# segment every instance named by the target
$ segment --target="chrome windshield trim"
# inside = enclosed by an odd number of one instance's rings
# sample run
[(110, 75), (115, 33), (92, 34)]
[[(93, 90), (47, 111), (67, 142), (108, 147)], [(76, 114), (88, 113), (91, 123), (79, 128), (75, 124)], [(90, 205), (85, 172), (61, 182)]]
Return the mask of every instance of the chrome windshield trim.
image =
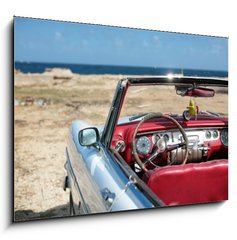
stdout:
[(193, 85), (212, 86), (210, 85), (219, 86), (228, 86), (228, 78), (212, 77), (204, 77), (184, 76), (178, 76), (175, 75), (171, 76), (148, 76), (140, 77), (142, 76), (128, 77), (127, 79), (131, 86), (132, 85), (141, 85), (158, 84), (171, 85), (182, 84), (186, 85), (189, 84)]
[(109, 148), (111, 143), (115, 127), (118, 121), (119, 115), (124, 97), (126, 92), (127, 87), (127, 83), (126, 79), (123, 79), (118, 82), (113, 100), (111, 106), (105, 125), (101, 136), (101, 140), (102, 144)]

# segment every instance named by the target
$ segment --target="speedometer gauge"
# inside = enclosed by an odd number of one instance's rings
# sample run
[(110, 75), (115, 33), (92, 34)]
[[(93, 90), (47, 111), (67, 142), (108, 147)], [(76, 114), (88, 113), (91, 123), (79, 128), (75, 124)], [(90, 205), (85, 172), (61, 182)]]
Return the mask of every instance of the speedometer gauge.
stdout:
[(150, 151), (151, 147), (151, 143), (149, 138), (144, 136), (142, 137), (141, 137), (138, 139), (136, 144), (137, 152), (142, 155), (147, 155)]
[(228, 146), (228, 129), (223, 129), (221, 133), (221, 141), (224, 146)]

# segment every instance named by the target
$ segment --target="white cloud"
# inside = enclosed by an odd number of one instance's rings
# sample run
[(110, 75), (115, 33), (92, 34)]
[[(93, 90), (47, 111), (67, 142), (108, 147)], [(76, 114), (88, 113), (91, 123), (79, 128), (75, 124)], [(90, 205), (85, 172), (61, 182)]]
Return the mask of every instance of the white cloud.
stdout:
[(82, 41), (82, 45), (85, 47), (89, 45), (89, 44), (87, 40), (83, 39)]
[(142, 45), (142, 46), (147, 48), (149, 45), (147, 41), (145, 40), (143, 40)]
[(161, 46), (161, 42), (159, 37), (156, 35), (154, 35), (153, 38), (153, 43), (155, 47), (160, 47)]
[(55, 39), (58, 41), (62, 41), (63, 40), (63, 36), (61, 32), (55, 32)]
[(156, 35), (153, 36), (154, 41), (160, 41), (159, 37)]
[(123, 46), (123, 41), (120, 39), (116, 38), (114, 42), (116, 46), (121, 47)]
[(222, 48), (222, 46), (218, 44), (213, 44), (211, 48), (211, 52), (215, 54), (219, 54), (221, 52)]

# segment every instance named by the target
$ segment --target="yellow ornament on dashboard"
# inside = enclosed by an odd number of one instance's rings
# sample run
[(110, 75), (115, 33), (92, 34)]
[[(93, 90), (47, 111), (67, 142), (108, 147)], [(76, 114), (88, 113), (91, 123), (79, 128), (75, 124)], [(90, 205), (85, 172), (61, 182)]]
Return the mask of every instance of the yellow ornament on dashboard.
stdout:
[(196, 103), (194, 99), (190, 99), (190, 102), (188, 107), (187, 107), (189, 110), (189, 116), (196, 116), (197, 112), (196, 105)]

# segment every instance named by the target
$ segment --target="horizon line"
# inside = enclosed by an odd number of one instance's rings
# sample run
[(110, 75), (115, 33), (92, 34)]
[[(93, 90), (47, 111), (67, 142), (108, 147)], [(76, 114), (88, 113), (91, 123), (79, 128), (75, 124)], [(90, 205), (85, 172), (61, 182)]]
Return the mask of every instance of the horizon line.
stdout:
[(14, 69), (15, 67), (15, 63), (19, 63), (34, 64), (51, 64), (68, 65), (83, 65), (100, 66), (118, 67), (123, 67), (140, 68), (147, 68), (164, 69), (181, 70), (187, 70), (204, 71), (213, 71), (224, 72), (228, 72), (228, 69), (224, 70), (216, 69), (200, 69), (190, 68), (172, 67), (154, 66), (143, 66), (125, 65), (121, 65), (103, 64), (83, 63), (72, 63), (54, 62), (50, 62), (32, 61), (27, 61), (15, 60), (14, 63)]

